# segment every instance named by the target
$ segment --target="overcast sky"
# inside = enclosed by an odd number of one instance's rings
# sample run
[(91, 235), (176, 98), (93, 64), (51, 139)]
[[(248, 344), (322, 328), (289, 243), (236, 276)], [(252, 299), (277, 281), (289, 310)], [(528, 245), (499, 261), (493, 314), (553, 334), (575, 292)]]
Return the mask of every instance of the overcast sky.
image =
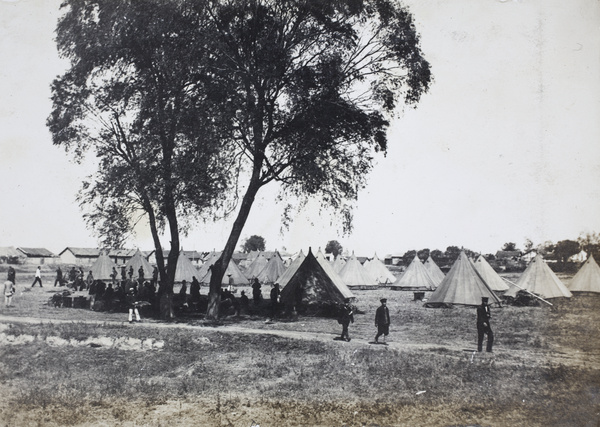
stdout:
[[(253, 209), (241, 239), (256, 233), (266, 238), (268, 249), (295, 250), (321, 247), (334, 238), (359, 255), (402, 253), (410, 249), (444, 249), (451, 244), (486, 253), (495, 251), (510, 240), (522, 248), (526, 237), (536, 243), (577, 238), (581, 232), (600, 231), (600, 2), (592, 0), (481, 1), (465, 0), (410, 0), (409, 5), (422, 38), (422, 50), (432, 66), (435, 81), (416, 109), (405, 111), (389, 131), (389, 155), (380, 158), (358, 202), (352, 236), (341, 236), (339, 222), (308, 208), (283, 235), (280, 231), (281, 206), (273, 204), (274, 189), (266, 191)], [(53, 39), (61, 1), (51, 0), (0, 0), (0, 198), (0, 246), (45, 247), (56, 253), (67, 247), (96, 247), (97, 239), (85, 226), (74, 198), (88, 169), (71, 163), (62, 149), (53, 146), (45, 122), (50, 112), (50, 83), (68, 65), (58, 58)], [(222, 249), (231, 224), (200, 224), (183, 243), (183, 248), (201, 250)], [(143, 226), (129, 246), (148, 250), (154, 246)]]

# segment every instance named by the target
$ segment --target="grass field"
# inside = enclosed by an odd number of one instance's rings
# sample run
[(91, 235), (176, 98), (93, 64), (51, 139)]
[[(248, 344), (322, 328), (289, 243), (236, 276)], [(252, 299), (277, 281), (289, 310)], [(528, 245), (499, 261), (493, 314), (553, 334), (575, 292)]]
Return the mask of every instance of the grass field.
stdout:
[[(221, 425), (227, 426), (344, 425), (433, 426), (600, 426), (600, 295), (578, 295), (567, 301), (552, 301), (553, 306), (492, 309), (495, 344), (493, 356), (463, 351), (477, 346), (474, 308), (428, 309), (412, 301), (413, 293), (387, 290), (355, 291), (360, 312), (350, 328), (351, 342), (334, 341), (341, 328), (334, 319), (302, 317), (295, 321), (266, 322), (261, 316), (227, 317), (217, 324), (205, 322), (200, 316), (183, 317), (169, 323), (147, 318), (140, 324), (127, 324), (125, 313), (96, 312), (89, 310), (51, 307), (45, 304), (55, 290), (51, 285), (52, 270), (48, 269), (43, 288), (30, 288), (34, 270), (17, 271), (17, 293), (13, 308), (0, 310), (0, 390), (0, 425), (141, 425), (158, 426)], [(389, 346), (370, 345), (375, 332), (372, 318), (382, 296), (387, 297), (392, 321)]]

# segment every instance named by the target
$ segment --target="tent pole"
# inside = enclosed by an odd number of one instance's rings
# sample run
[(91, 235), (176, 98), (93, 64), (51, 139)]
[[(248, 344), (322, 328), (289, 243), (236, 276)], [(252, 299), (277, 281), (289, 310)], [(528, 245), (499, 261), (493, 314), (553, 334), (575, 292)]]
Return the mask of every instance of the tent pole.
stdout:
[(510, 281), (505, 278), (501, 278), (504, 280), (514, 286), (524, 291), (538, 299), (550, 305), (550, 306), (554, 306), (551, 303), (529, 291), (519, 286), (515, 283)]

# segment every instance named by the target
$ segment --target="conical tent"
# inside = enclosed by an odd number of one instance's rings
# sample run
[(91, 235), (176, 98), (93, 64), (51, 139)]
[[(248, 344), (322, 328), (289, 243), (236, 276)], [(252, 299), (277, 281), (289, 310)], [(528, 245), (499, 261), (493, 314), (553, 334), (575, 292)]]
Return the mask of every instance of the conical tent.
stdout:
[(470, 261), (468, 259), (463, 250), (444, 279), (433, 293), (425, 304), (426, 307), (441, 307), (449, 305), (465, 305), (476, 306), (481, 304), (482, 297), (489, 297), (489, 303), (495, 303), (500, 305), (500, 301), (496, 295), (489, 287)]
[(217, 252), (213, 252), (207, 256), (204, 262), (200, 267), (198, 270), (198, 274), (197, 278), (201, 278), (206, 276), (208, 274), (210, 266), (214, 264), (219, 258), (221, 254)]
[(112, 280), (111, 276), (113, 269), (117, 265), (105, 254), (101, 254), (98, 258), (90, 268), (90, 270), (95, 280), (109, 281)]
[(424, 265), (437, 287), (441, 283), (445, 277), (445, 275), (439, 267), (435, 262), (430, 255)]
[(341, 255), (338, 255), (335, 259), (332, 265), (335, 272), (336, 271), (338, 274), (340, 271), (346, 263), (346, 262), (342, 257)]
[(600, 268), (591, 254), (588, 259), (573, 278), (568, 287), (571, 292), (600, 292)]
[(179, 283), (186, 279), (187, 283), (191, 282), (193, 277), (199, 278), (199, 272), (187, 257), (182, 253), (180, 253), (177, 260), (177, 264), (176, 269), (174, 282)]
[(416, 254), (413, 260), (399, 280), (390, 289), (399, 290), (431, 290), (435, 288), (436, 284), (417, 255)]
[(395, 282), (396, 278), (387, 268), (383, 262), (375, 254), (373, 259), (368, 262), (364, 262), (363, 266), (372, 277), (374, 277), (379, 284), (390, 284)]
[(129, 267), (133, 267), (134, 274), (133, 278), (137, 278), (139, 269), (141, 266), (143, 269), (145, 279), (149, 279), (152, 277), (153, 269), (152, 265), (146, 260), (139, 249), (137, 249), (133, 256), (129, 259), (125, 265), (127, 271), (129, 271)]
[(337, 288), (341, 289), (345, 292), (351, 293), (350, 289), (347, 286), (341, 277), (333, 268), (330, 262), (327, 260), (319, 249), (318, 253), (315, 257), (325, 272), (331, 279)]
[(278, 252), (275, 252), (266, 265), (262, 270), (256, 277), (261, 283), (273, 283), (277, 282), (279, 278), (284, 272), (286, 268), (281, 257)]
[(509, 286), (507, 284), (490, 265), (484, 257), (480, 255), (474, 264), (475, 269), (476, 269), (488, 285), (492, 290), (498, 292), (502, 292), (508, 290)]
[[(345, 298), (353, 298), (354, 296), (350, 290), (342, 283), (337, 283), (331, 278), (323, 267), (323, 263), (318, 261), (309, 248), (308, 255), (298, 264), (296, 259), (288, 270), (280, 279), (280, 284), (282, 287), (281, 296), (281, 300), (286, 306), (290, 307), (294, 306), (300, 311), (317, 306), (325, 306), (343, 302)], [(295, 271), (290, 270), (293, 266)]]
[[(230, 284), (230, 278), (232, 279), (231, 284), (234, 285), (248, 285), (249, 283), (248, 279), (246, 278), (232, 258), (229, 263), (221, 282), (221, 285), (226, 286)], [(210, 269), (209, 269), (207, 274), (201, 279), (201, 283), (210, 283), (212, 273)]]
[(509, 290), (505, 292), (505, 296), (515, 297), (518, 292), (523, 289), (547, 299), (561, 297), (571, 297), (572, 295), (568, 288), (562, 283), (546, 263), (539, 253), (529, 264), (526, 269), (520, 277), (515, 286), (509, 286)]
[(249, 279), (253, 279), (259, 275), (261, 271), (265, 268), (268, 263), (268, 259), (267, 259), (262, 251), (254, 259), (248, 267), (244, 273), (245, 277)]
[(306, 257), (301, 250), (286, 269), (284, 273), (277, 279), (281, 289), (288, 283), (291, 278), (295, 273)]
[(339, 275), (345, 284), (350, 288), (360, 288), (364, 289), (375, 288), (378, 286), (377, 280), (368, 273), (353, 253), (352, 255), (340, 271)]

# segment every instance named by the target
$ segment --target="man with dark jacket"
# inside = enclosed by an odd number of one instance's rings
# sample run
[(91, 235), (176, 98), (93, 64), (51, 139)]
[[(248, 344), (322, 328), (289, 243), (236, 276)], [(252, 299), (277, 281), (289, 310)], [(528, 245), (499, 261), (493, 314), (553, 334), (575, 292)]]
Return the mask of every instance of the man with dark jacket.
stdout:
[(482, 346), (483, 342), (484, 334), (487, 334), (487, 339), (486, 352), (492, 352), (493, 340), (493, 333), (490, 326), (490, 322), (491, 314), (490, 309), (488, 303), (488, 297), (482, 297), (482, 304), (477, 307), (477, 320), (478, 342), (478, 352), (482, 352)]
[(342, 304), (339, 322), (342, 326), (342, 330), (341, 339), (349, 342), (350, 340), (348, 328), (350, 323), (354, 323), (353, 310), (350, 304), (350, 298), (345, 298), (343, 306)]
[(387, 298), (383, 298), (379, 301), (381, 302), (381, 306), (377, 308), (376, 312), (375, 321), (375, 325), (377, 328), (377, 334), (375, 337), (375, 343), (379, 343), (378, 340), (381, 335), (385, 336), (384, 337), (384, 344), (389, 331), (390, 320), (389, 311), (387, 307)]

